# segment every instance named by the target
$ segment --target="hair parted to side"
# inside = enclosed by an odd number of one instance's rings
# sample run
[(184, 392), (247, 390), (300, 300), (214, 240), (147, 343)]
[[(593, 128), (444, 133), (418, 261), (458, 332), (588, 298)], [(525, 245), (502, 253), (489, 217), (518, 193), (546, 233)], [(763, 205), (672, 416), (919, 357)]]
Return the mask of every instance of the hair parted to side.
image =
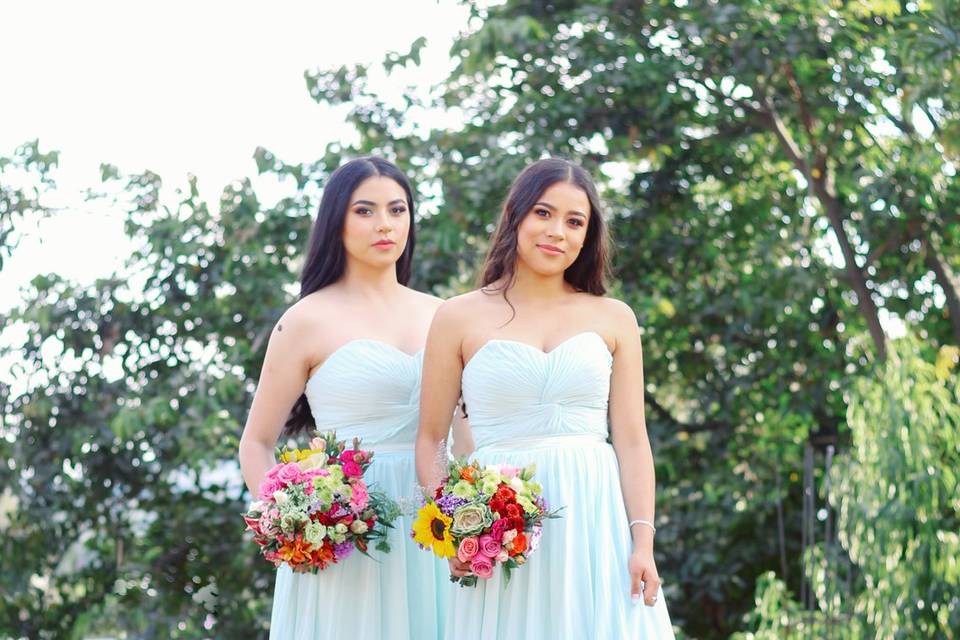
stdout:
[[(415, 243), (415, 199), (409, 181), (396, 165), (380, 157), (368, 156), (348, 161), (335, 170), (329, 177), (323, 190), (317, 216), (313, 226), (308, 246), (308, 254), (301, 275), (300, 299), (336, 282), (343, 276), (346, 265), (346, 252), (343, 242), (343, 229), (352, 194), (363, 181), (372, 177), (387, 177), (398, 183), (405, 192), (410, 218), (409, 230), (404, 250), (396, 264), (397, 281), (405, 286), (410, 280)], [(284, 435), (290, 437), (313, 430), (316, 426), (305, 395), (301, 395), (295, 404), (285, 424)]]
[(486, 291), (502, 291), (505, 296), (516, 274), (518, 228), (526, 216), (547, 189), (555, 183), (569, 183), (583, 190), (589, 200), (590, 210), (585, 242), (577, 259), (564, 271), (564, 279), (578, 291), (599, 295), (606, 294), (609, 269), (609, 241), (607, 228), (602, 216), (600, 201), (594, 182), (588, 173), (576, 163), (561, 158), (546, 158), (535, 162), (524, 169), (513, 182), (506, 198), (479, 280), (480, 288)]

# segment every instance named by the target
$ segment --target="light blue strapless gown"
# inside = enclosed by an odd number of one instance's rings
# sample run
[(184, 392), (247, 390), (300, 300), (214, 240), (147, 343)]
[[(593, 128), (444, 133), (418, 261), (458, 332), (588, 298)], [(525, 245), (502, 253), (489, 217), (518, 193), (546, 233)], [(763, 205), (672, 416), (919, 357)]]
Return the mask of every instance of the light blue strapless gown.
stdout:
[(294, 573), (284, 564), (277, 570), (270, 637), (279, 640), (355, 639), (426, 640), (442, 637), (449, 572), (448, 563), (420, 550), (409, 537), (417, 492), (413, 450), (418, 423), (422, 351), (412, 356), (380, 341), (362, 339), (349, 342), (330, 355), (308, 381), (305, 392), (319, 430), (336, 429), (338, 438), (349, 442), (355, 435), (362, 438), (361, 447), (376, 452), (373, 461), (365, 475), (367, 481), (400, 503), (405, 512), (389, 532), (390, 554), (370, 550), (374, 560), (357, 553), (317, 574)]
[(546, 520), (540, 545), (526, 565), (514, 571), (509, 584), (503, 584), (501, 571), (472, 589), (452, 585), (445, 637), (451, 640), (522, 638), (526, 640), (593, 639), (674, 639), (674, 635), (662, 593), (654, 607), (631, 603), (628, 561), (632, 545), (620, 484), (618, 462), (612, 446), (606, 442), (608, 431), (607, 415), (612, 357), (603, 339), (594, 332), (576, 334), (548, 353), (521, 342), (493, 339), (476, 352), (463, 370), (462, 389), (476, 446), (475, 456), (483, 463), (503, 463), (520, 466), (534, 462), (550, 509), (564, 507), (560, 519)]

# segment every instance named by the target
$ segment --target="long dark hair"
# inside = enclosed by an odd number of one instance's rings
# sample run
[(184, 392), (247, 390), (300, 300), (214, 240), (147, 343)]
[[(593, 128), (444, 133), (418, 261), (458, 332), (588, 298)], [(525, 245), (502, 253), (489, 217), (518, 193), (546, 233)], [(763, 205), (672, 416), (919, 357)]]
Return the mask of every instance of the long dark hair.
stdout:
[[(602, 216), (599, 196), (592, 178), (582, 167), (566, 159), (548, 158), (535, 162), (524, 169), (513, 182), (504, 203), (502, 213), (483, 266), (479, 282), (480, 287), (487, 291), (502, 290), (504, 296), (512, 283), (516, 269), (518, 228), (523, 220), (549, 187), (557, 183), (569, 183), (583, 190), (591, 206), (585, 240), (578, 258), (564, 271), (564, 279), (577, 290), (597, 295), (606, 294), (609, 268), (609, 242), (607, 228)], [(502, 284), (494, 289), (490, 287), (502, 279)]]
[[(333, 172), (326, 182), (309, 242), (308, 255), (301, 274), (300, 300), (305, 297), (337, 281), (343, 275), (346, 264), (346, 252), (342, 240), (344, 224), (351, 196), (361, 182), (371, 177), (387, 177), (398, 183), (405, 192), (410, 218), (409, 232), (404, 250), (396, 264), (397, 281), (405, 286), (410, 280), (415, 242), (415, 199), (409, 181), (396, 165), (378, 156), (367, 156), (348, 161)], [(313, 430), (316, 426), (306, 396), (302, 394), (295, 404), (285, 424), (284, 435), (290, 437)]]

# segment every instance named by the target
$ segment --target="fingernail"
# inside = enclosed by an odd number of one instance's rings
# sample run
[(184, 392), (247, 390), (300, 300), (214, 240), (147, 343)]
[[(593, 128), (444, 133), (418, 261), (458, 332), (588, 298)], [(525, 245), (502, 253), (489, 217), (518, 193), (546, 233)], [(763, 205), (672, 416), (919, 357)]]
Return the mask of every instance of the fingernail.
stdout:
[(631, 595), (632, 604), (633, 602), (634, 606), (636, 604), (640, 601), (640, 595), (635, 593)]

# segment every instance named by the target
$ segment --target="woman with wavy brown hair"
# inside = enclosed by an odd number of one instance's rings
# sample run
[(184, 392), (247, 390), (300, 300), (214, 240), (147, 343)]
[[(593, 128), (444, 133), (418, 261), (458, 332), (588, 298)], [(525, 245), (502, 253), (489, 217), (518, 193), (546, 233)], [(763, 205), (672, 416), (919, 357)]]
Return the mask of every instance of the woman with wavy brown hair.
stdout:
[[(416, 459), (418, 477), (423, 487), (437, 487), (442, 473), (434, 453), (447, 436), (450, 414), (462, 392), (479, 461), (523, 467), (533, 462), (550, 508), (563, 507), (562, 518), (546, 521), (536, 554), (503, 585), (499, 572), (473, 589), (452, 588), (446, 627), (446, 638), (577, 638), (674, 638), (653, 556), (655, 487), (653, 460), (644, 418), (641, 336), (633, 311), (624, 302), (605, 296), (609, 241), (594, 182), (580, 166), (562, 159), (544, 159), (530, 165), (513, 181), (482, 273), (481, 288), (443, 303), (432, 321), (425, 350)], [(468, 575), (470, 567), (453, 558), (449, 561), (454, 576)]]

